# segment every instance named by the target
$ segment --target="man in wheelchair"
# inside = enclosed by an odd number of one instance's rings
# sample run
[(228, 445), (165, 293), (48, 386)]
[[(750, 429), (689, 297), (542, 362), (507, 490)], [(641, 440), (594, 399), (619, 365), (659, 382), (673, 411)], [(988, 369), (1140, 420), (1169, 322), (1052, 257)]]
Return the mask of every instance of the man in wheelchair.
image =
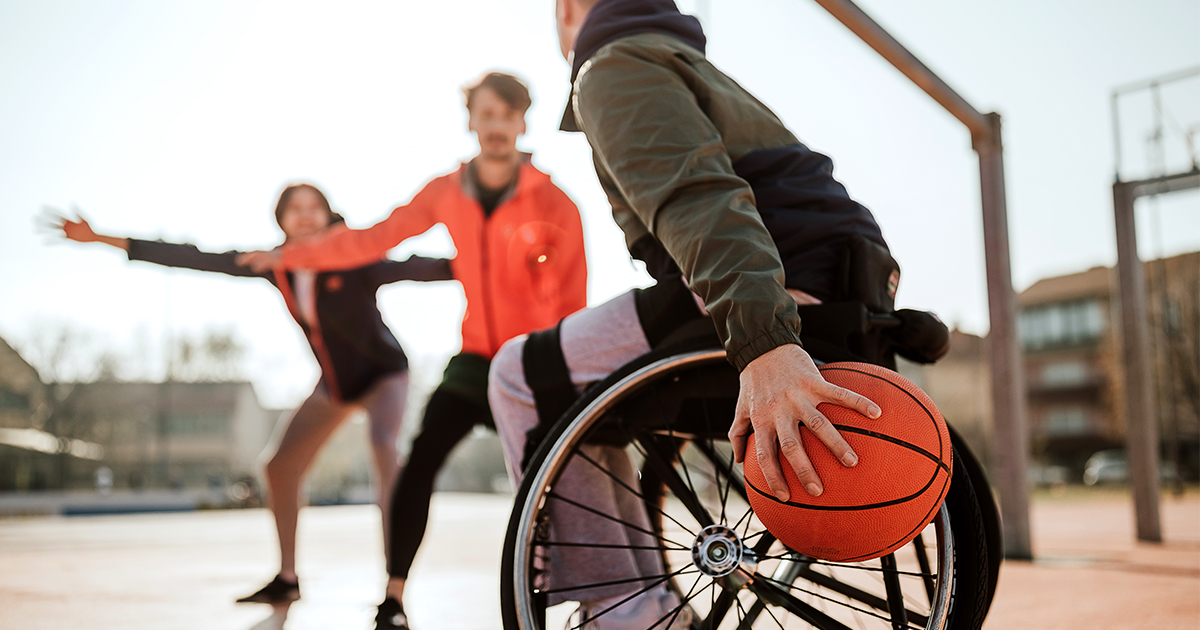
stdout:
[[(719, 341), (740, 378), (736, 409), (728, 435), (736, 461), (757, 456), (771, 491), (782, 500), (790, 499), (779, 461), (785, 457), (812, 496), (824, 490), (800, 442), (799, 420), (846, 466), (856, 466), (857, 456), (816, 405), (829, 402), (877, 418), (881, 411), (869, 399), (825, 382), (801, 341), (801, 322), (826, 361), (850, 357), (890, 366), (897, 345), (910, 357), (930, 362), (944, 354), (949, 337), (940, 322), (925, 313), (893, 311), (899, 272), (874, 218), (833, 176), (831, 159), (803, 145), (770, 110), (705, 59), (705, 36), (697, 19), (680, 13), (672, 0), (556, 0), (556, 21), (563, 55), (571, 64), (572, 93), (560, 129), (583, 132), (593, 150), (596, 171), (633, 257), (643, 261), (657, 283), (568, 316), (556, 328), (512, 340), (497, 353), (490, 375), (489, 397), (511, 471), (519, 478), (538, 440), (588, 385), (698, 326)], [(634, 579), (663, 572), (658, 556), (634, 548), (629, 528), (595, 516), (599, 511), (650, 532), (646, 507), (614, 486), (638, 483), (623, 449), (597, 447), (594, 455), (626, 480), (582, 466), (568, 467), (557, 485), (591, 498), (590, 511), (562, 509), (553, 513), (550, 524), (564, 540), (626, 540), (626, 548), (556, 548), (543, 567), (553, 582), (595, 585), (548, 598), (582, 602), (583, 618), (598, 628), (646, 628), (680, 608), (680, 595), (664, 586), (642, 591)], [(672, 627), (688, 627), (687, 611), (671, 616)], [(758, 453), (744, 453), (749, 433), (756, 433)]]

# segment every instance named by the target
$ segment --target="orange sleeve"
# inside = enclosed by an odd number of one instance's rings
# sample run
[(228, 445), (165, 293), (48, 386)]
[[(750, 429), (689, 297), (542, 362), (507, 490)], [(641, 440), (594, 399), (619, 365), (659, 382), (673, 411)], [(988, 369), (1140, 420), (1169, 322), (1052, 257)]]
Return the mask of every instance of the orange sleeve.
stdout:
[(565, 232), (564, 242), (561, 244), (566, 264), (560, 267), (559, 287), (563, 287), (560, 297), (560, 310), (558, 317), (564, 317), (587, 306), (587, 267), (581, 218), (578, 208), (566, 194), (555, 186), (549, 186), (550, 197), (548, 201), (559, 220), (559, 225)]
[(300, 243), (285, 245), (282, 249), (282, 266), (287, 269), (309, 269), (317, 271), (334, 271), (354, 268), (377, 262), (385, 256), (386, 252), (408, 238), (423, 233), (439, 222), (434, 187), (432, 183), (424, 188), (406, 205), (398, 207), (384, 220), (368, 228), (359, 230), (342, 227), (329, 230), (320, 237)]

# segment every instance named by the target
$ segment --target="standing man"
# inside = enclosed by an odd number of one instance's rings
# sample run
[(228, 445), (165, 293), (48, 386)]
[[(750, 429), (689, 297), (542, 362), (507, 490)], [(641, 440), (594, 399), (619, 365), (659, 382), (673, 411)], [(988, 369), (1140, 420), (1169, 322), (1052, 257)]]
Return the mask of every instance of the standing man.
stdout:
[(406, 578), (425, 531), (434, 478), (452, 449), (478, 424), (494, 426), (486, 394), (490, 361), (505, 341), (519, 335), (555, 325), (561, 318), (586, 306), (586, 267), (580, 214), (573, 202), (530, 162), (530, 155), (517, 151), (516, 141), (526, 130), (524, 115), (532, 103), (527, 88), (514, 76), (492, 72), (464, 90), (470, 130), (478, 136), (480, 154), (451, 173), (432, 180), (406, 205), (395, 209), (387, 219), (365, 230), (343, 230), (316, 241), (248, 255), (240, 261), (256, 267), (304, 268), (318, 270), (347, 268), (373, 261), (404, 240), (424, 232), (439, 223), (447, 227), (458, 253), (451, 263), (454, 278), (462, 283), (468, 304), (462, 326), (463, 350), (451, 359), (426, 408), (421, 429), (396, 484), (391, 507), (389, 583), (376, 619), (378, 630), (408, 629), (402, 599)]
[[(572, 92), (561, 129), (584, 132), (593, 151), (596, 171), (633, 256), (645, 261), (657, 284), (567, 317), (558, 328), (558, 347), (576, 391), (653, 348), (674, 329), (695, 318), (709, 316), (731, 362), (740, 373), (740, 395), (729, 435), (737, 461), (756, 456), (771, 490), (781, 501), (790, 499), (779, 461), (785, 457), (812, 496), (824, 490), (801, 444), (798, 422), (803, 422), (845, 466), (855, 466), (858, 457), (816, 406), (828, 402), (876, 418), (881, 410), (864, 397), (825, 382), (801, 344), (797, 305), (847, 299), (840, 265), (853, 247), (887, 254), (886, 245), (871, 212), (853, 200), (832, 175), (832, 161), (801, 144), (769, 109), (707, 61), (700, 22), (680, 13), (672, 0), (556, 0), (556, 21), (563, 55), (571, 64)], [(675, 593), (642, 577), (662, 573), (659, 558), (609, 548), (601, 555), (584, 548), (562, 548), (550, 552), (546, 567), (554, 604), (564, 591), (582, 603), (581, 616), (588, 629), (646, 628), (662, 622), (688, 628), (688, 612)], [(540, 365), (530, 359), (533, 346), (544, 347), (540, 333), (508, 342), (494, 359), (489, 394), (510, 467), (517, 471), (527, 449), (526, 435), (539, 421), (539, 405), (524, 367)], [(634, 530), (555, 503), (552, 524), (561, 540), (607, 543), (636, 537)], [(569, 478), (594, 500), (592, 508), (649, 531), (644, 506), (603, 502), (622, 491), (596, 469), (568, 467)], [(755, 432), (758, 453), (744, 453), (749, 433)]]

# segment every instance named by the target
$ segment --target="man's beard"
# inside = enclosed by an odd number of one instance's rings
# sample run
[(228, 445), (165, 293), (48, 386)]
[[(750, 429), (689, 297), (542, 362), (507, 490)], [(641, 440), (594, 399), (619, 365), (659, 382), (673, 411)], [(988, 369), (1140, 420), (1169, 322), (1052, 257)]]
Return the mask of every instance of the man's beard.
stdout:
[(507, 142), (507, 138), (499, 137), (488, 137), (486, 141), (481, 143), (480, 157), (485, 160), (506, 162), (511, 160), (516, 153), (515, 147)]

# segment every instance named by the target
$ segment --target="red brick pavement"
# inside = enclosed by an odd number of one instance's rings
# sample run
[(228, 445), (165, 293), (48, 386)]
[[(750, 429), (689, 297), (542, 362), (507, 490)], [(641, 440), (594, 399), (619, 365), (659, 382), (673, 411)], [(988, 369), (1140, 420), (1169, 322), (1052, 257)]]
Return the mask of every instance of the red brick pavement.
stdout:
[(1135, 543), (1132, 500), (1122, 493), (1036, 499), (1032, 505), (1031, 523), (1035, 562), (1007, 562), (1003, 567), (996, 598), (983, 630), (1021, 628), (1048, 630), (1111, 629), (1200, 630), (1200, 497), (1194, 492), (1181, 499), (1164, 494), (1162, 506), (1164, 544)]
[[(269, 514), (262, 510), (100, 517), (0, 519), (0, 630), (73, 628), (137, 630), (180, 629), (276, 630), (285, 618), (262, 605), (234, 605), (231, 600), (258, 587), (271, 575), (276, 556)], [(1036, 498), (1031, 509), (1036, 562), (1004, 564), (996, 599), (984, 629), (1200, 629), (1200, 494), (1181, 500), (1163, 497), (1164, 545), (1134, 544), (1131, 505), (1128, 497), (1110, 492)], [(409, 590), (409, 615), (421, 630), (496, 630), (498, 558), (510, 501), (502, 496), (436, 494), (428, 540), (417, 560)], [(300, 538), (304, 598), (286, 612), (287, 629), (368, 628), (384, 582), (376, 510), (371, 506), (307, 509), (302, 516)]]

